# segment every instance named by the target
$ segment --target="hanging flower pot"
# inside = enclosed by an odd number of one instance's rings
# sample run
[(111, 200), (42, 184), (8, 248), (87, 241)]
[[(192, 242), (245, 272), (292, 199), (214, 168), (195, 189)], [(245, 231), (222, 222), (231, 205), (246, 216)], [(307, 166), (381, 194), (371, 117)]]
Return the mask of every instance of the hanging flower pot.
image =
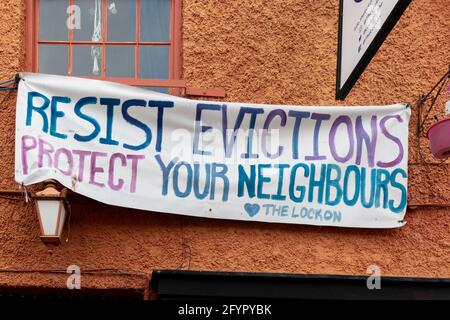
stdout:
[[(426, 136), (429, 140), (430, 149), (434, 157), (440, 159), (445, 159), (450, 157), (450, 116), (442, 120), (438, 121), (437, 116), (433, 116), (437, 121), (430, 126), (426, 133)], [(426, 120), (429, 118), (430, 113), (447, 83), (450, 81), (450, 66), (449, 69), (445, 74), (427, 95), (421, 97), (419, 101), (419, 136), (423, 131)], [(426, 113), (425, 116), (422, 116), (423, 105), (428, 101), (432, 101)], [(448, 115), (449, 100), (446, 105), (446, 109), (445, 114)], [(450, 85), (448, 88), (450, 94)]]
[(450, 118), (445, 119), (435, 123), (428, 129), (427, 133), (427, 137), (430, 141), (430, 145), (431, 151), (434, 156), (439, 159), (444, 159), (450, 156)]

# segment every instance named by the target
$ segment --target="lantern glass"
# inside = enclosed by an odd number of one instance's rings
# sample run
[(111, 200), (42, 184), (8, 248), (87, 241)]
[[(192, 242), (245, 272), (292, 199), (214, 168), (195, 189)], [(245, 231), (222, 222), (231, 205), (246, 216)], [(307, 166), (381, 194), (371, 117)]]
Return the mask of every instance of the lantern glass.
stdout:
[(39, 216), (41, 221), (43, 236), (60, 237), (65, 218), (65, 207), (60, 199), (38, 199), (37, 202), (39, 212)]

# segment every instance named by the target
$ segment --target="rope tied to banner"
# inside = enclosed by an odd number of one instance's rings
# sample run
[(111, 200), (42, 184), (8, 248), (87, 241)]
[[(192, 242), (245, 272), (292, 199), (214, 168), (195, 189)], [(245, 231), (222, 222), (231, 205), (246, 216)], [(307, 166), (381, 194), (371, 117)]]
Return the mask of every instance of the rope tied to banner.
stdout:
[(16, 74), (14, 78), (8, 79), (9, 80), (0, 81), (0, 91), (4, 91), (17, 89), (19, 80), (20, 80), (20, 75), (18, 74)]
[(30, 197), (26, 187), (23, 182), (20, 186), (20, 188), (23, 192), (25, 200), (25, 203), (28, 203), (30, 201), (31, 197)]

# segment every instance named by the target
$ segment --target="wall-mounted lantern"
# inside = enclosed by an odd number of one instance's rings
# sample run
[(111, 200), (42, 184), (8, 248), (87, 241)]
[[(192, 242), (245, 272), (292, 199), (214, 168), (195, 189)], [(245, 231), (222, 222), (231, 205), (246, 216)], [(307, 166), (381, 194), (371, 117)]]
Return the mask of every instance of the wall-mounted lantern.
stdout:
[(62, 232), (67, 212), (68, 212), (68, 204), (66, 199), (67, 193), (67, 189), (63, 188), (61, 192), (57, 190), (57, 182), (54, 180), (46, 180), (44, 183), (44, 190), (36, 193), (33, 198), (34, 198), (35, 205), (40, 225), (41, 234), (40, 239), (46, 244), (59, 245)]

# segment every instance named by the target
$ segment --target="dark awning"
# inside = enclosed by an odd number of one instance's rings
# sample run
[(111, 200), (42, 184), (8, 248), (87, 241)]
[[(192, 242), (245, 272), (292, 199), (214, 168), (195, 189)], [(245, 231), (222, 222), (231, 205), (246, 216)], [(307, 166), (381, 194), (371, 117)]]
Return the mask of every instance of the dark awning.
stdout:
[(450, 299), (450, 279), (436, 278), (421, 278), (381, 277), (381, 290), (369, 290), (366, 285), (368, 276), (318, 275), (292, 274), (258, 273), (214, 272), (171, 270), (155, 270), (152, 277), (151, 286), (156, 289), (157, 299), (236, 299), (240, 298), (275, 299), (366, 299)]

